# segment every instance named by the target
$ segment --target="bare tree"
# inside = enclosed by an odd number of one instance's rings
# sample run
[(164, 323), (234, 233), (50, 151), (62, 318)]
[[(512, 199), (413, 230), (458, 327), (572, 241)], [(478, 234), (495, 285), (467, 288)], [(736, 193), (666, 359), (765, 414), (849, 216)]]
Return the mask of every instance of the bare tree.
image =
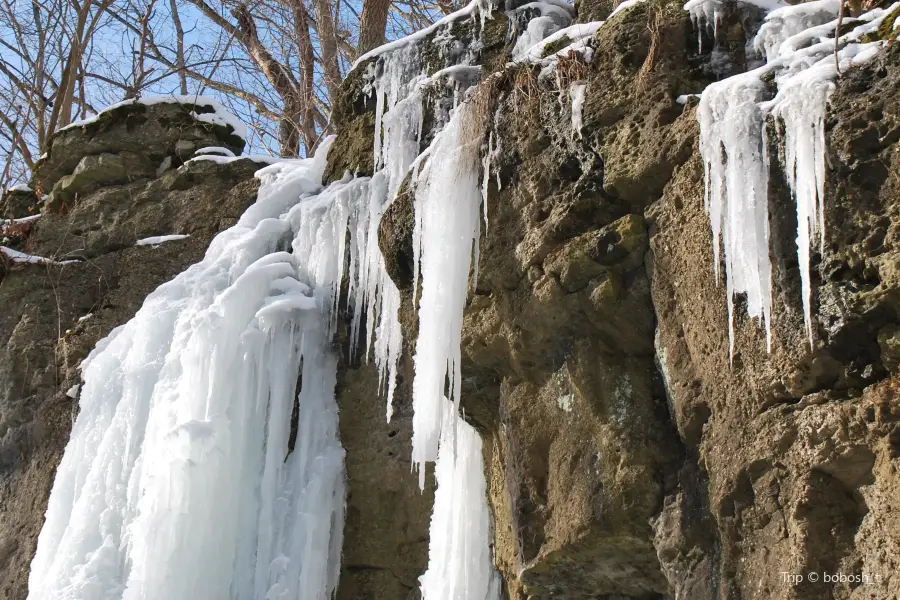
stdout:
[(289, 156), (309, 154), (333, 127), (329, 117), (342, 80), (356, 57), (378, 45), (414, 31), (454, 8), (461, 0), (167, 0), (0, 0), (0, 188), (27, 181), (39, 156), (46, 152), (54, 132), (115, 102), (145, 95), (213, 95), (249, 125), (251, 150)]

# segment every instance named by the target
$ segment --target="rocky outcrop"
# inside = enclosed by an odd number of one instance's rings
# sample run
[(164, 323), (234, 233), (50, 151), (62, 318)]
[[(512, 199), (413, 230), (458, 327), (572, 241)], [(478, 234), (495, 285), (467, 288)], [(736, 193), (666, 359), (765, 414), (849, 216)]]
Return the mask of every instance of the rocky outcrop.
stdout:
[[(886, 598), (898, 595), (898, 583), (893, 574), (898, 557), (896, 441), (898, 434), (898, 373), (892, 348), (899, 315), (897, 211), (900, 204), (900, 166), (897, 141), (900, 114), (891, 99), (900, 91), (900, 54), (895, 46), (874, 62), (846, 75), (831, 99), (827, 136), (829, 140), (825, 251), (815, 258), (815, 350), (805, 339), (793, 234), (796, 227), (790, 196), (782, 183), (772, 190), (773, 258), (777, 267), (772, 353), (766, 353), (765, 332), (744, 315), (736, 318), (735, 362), (729, 367), (726, 311), (721, 287), (713, 277), (712, 266), (711, 239), (703, 209), (703, 164), (696, 155), (678, 169), (659, 201), (648, 212), (653, 222), (649, 263), (658, 323), (657, 354), (667, 385), (673, 416), (688, 453), (676, 493), (668, 498), (655, 530), (659, 555), (673, 590), (690, 598)], [(824, 582), (822, 573), (869, 578), (865, 581)], [(809, 581), (808, 573), (819, 573), (819, 581)], [(775, 164), (772, 176), (780, 176), (781, 165)]]
[[(817, 306), (815, 351), (807, 343), (802, 317), (794, 206), (777, 161), (773, 161), (771, 200), (772, 259), (777, 273), (774, 345), (767, 353), (764, 330), (745, 316), (738, 319), (735, 359), (729, 363), (725, 286), (715, 280), (695, 111), (675, 98), (702, 89), (716, 77), (746, 70), (745, 41), (752, 20), (734, 10), (724, 14), (718, 33), (696, 28), (677, 3), (646, 3), (618, 13), (595, 35), (590, 65), (572, 56), (559, 60), (556, 78), (540, 78), (538, 66), (509, 66), (489, 80), (497, 152), (489, 188), (488, 227), (481, 240), (478, 289), (471, 290), (463, 331), (463, 402), (467, 417), (484, 435), (495, 529), (495, 556), (511, 598), (890, 598), (898, 593), (890, 575), (899, 556), (893, 513), (897, 400), (897, 162), (896, 109), (888, 104), (900, 79), (896, 46), (872, 64), (846, 75), (831, 98), (825, 252), (815, 258)], [(412, 198), (401, 194), (382, 219), (380, 244), (392, 277), (407, 295), (401, 316), (407, 340), (416, 337), (412, 286)], [(588, 85), (580, 137), (570, 129), (567, 87), (575, 80)], [(578, 15), (585, 21), (610, 11), (600, 3), (581, 2)], [(812, 572), (820, 577), (815, 582), (791, 576)], [(846, 576), (836, 583), (823, 581), (826, 573)], [(706, 51), (697, 54), (698, 34)]]

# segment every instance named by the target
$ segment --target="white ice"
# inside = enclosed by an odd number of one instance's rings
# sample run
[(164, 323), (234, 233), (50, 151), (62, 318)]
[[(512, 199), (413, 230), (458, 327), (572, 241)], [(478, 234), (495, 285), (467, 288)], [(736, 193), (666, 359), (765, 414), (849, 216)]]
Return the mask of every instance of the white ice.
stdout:
[(147, 245), (155, 247), (169, 241), (175, 241), (185, 239), (190, 237), (189, 235), (181, 234), (170, 234), (172, 235), (154, 236), (141, 239), (135, 242), (135, 246), (147, 246)]
[[(306, 161), (295, 161), (261, 173), (260, 197), (235, 226), (215, 237), (203, 260), (152, 293), (132, 320), (110, 333), (82, 364), (83, 377), (78, 416), (56, 476), (30, 577), (29, 599), (38, 600), (115, 600), (330, 599), (337, 583), (343, 522), (344, 475), (334, 392), (336, 362), (327, 332), (331, 289), (302, 268), (311, 257), (283, 251), (298, 236), (320, 234), (296, 227), (297, 208), (316, 202), (325, 151)], [(289, 452), (291, 413), (299, 414), (295, 448)]]
[(482, 442), (477, 432), (459, 416), (454, 406), (444, 398), (441, 407), (446, 421), (455, 425), (444, 430), (435, 469), (437, 484), (430, 528), (428, 570), (419, 578), (423, 600), (500, 600), (500, 580), (493, 566), (490, 546), (492, 538), (491, 516), (487, 501), (487, 493), (482, 454)]
[(587, 84), (583, 82), (574, 82), (570, 87), (571, 113), (571, 124), (573, 136), (580, 139), (583, 125), (582, 119), (586, 88)]
[[(442, 403), (445, 395), (452, 399), (454, 406), (459, 407), (461, 382), (460, 365), (460, 347), (463, 312), (467, 299), (473, 248), (479, 241), (482, 194), (480, 182), (480, 140), (472, 140), (469, 104), (464, 104), (454, 111), (450, 121), (434, 140), (429, 160), (423, 165), (415, 180), (415, 227), (413, 244), (422, 279), (419, 307), (419, 333), (414, 360), (415, 376), (413, 383), (413, 461), (419, 469), (420, 485), (424, 483), (424, 463), (436, 460), (442, 430), (455, 422), (446, 423)], [(444, 383), (449, 380), (449, 391)]]
[[(821, 2), (774, 10), (751, 45), (765, 52), (767, 65), (710, 85), (703, 93), (696, 113), (701, 126), (700, 147), (706, 170), (705, 199), (713, 233), (715, 270), (718, 275), (720, 247), (724, 249), (731, 355), (734, 347), (733, 295), (746, 293), (748, 314), (765, 322), (769, 348), (771, 344), (772, 278), (768, 240), (768, 203), (769, 165), (765, 119), (772, 114), (785, 124), (785, 173), (797, 206), (797, 245), (801, 276), (804, 319), (810, 346), (813, 342), (812, 314), (811, 251), (816, 245), (824, 252), (824, 200), (826, 180), (824, 124), (828, 97), (835, 87), (836, 72), (833, 39), (834, 22), (821, 23), (836, 6)], [(865, 33), (873, 31), (898, 3), (887, 9), (875, 9), (860, 16), (855, 28), (840, 39), (838, 57), (844, 70), (872, 59), (884, 47), (884, 42), (854, 43)], [(772, 75), (779, 91), (772, 100), (766, 97), (765, 75)]]

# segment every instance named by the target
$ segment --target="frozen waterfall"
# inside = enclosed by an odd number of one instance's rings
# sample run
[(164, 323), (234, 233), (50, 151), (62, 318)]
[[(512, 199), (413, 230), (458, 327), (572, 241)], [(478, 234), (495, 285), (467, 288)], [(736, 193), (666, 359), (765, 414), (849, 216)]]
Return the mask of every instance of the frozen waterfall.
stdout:
[[(307, 235), (328, 236), (325, 218), (315, 232), (301, 227), (316, 207), (327, 143), (313, 159), (276, 164), (260, 172), (262, 183), (258, 200), (233, 227), (216, 237), (203, 260), (153, 292), (133, 319), (100, 342), (84, 363), (80, 410), (56, 478), (30, 576), (30, 598), (34, 600), (220, 600), (224, 598), (330, 598), (337, 584), (342, 536), (345, 485), (334, 392), (336, 361), (326, 341), (335, 278), (343, 261), (318, 262), (316, 270), (307, 268), (313, 261), (303, 253)], [(290, 440), (291, 413), (299, 415), (296, 440)], [(295, 253), (287, 252), (293, 238)]]

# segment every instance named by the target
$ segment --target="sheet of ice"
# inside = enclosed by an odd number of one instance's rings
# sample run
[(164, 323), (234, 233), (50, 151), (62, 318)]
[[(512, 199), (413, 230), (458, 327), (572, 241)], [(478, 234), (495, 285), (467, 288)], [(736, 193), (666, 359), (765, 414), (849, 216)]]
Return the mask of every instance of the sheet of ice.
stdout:
[[(216, 236), (202, 261), (151, 293), (133, 319), (101, 341), (82, 364), (84, 384), (80, 392), (80, 411), (57, 473), (30, 575), (30, 600), (220, 600), (224, 598), (330, 600), (337, 584), (344, 511), (343, 451), (338, 440), (334, 391), (336, 364), (328, 335), (331, 287), (311, 281), (306, 266), (311, 257), (284, 251), (291, 239), (315, 232), (296, 229), (297, 207), (324, 201), (318, 192), (327, 144), (315, 158), (267, 167), (259, 175), (262, 181), (258, 200), (233, 227)], [(290, 421), (293, 410), (299, 415), (296, 439), (291, 450)], [(302, 385), (296, 387), (302, 364)]]
[[(500, 579), (493, 567), (491, 548), (492, 537), (491, 516), (487, 501), (487, 493), (482, 452), (482, 442), (476, 431), (458, 415), (454, 406), (443, 398), (442, 407), (446, 421), (455, 425), (444, 430), (435, 469), (437, 484), (430, 528), (428, 570), (419, 578), (423, 600), (500, 600)], [(457, 434), (454, 441), (452, 431)]]
[(199, 114), (192, 112), (192, 116), (197, 120), (231, 127), (234, 134), (246, 140), (247, 135), (246, 126), (235, 116), (226, 109), (216, 100), (210, 97), (195, 95), (170, 95), (166, 96), (156, 96), (124, 100), (106, 107), (94, 116), (81, 120), (77, 120), (64, 127), (60, 128), (61, 131), (84, 126), (96, 122), (101, 115), (122, 106), (133, 104), (151, 105), (169, 103), (200, 106), (212, 108), (212, 112)]
[(170, 234), (172, 235), (154, 236), (141, 239), (135, 242), (135, 246), (157, 246), (166, 242), (185, 239), (190, 237), (190, 235), (180, 234)]

